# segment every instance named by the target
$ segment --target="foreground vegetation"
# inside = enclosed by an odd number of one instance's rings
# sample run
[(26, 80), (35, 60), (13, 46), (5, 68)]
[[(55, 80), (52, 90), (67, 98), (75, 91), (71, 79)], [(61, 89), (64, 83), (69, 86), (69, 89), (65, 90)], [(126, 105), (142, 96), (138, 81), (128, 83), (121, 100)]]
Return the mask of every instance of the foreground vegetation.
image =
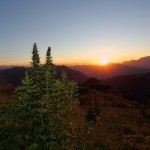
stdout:
[[(150, 108), (136, 101), (129, 101), (120, 97), (90, 89), (88, 92), (78, 96), (77, 91), (78, 87), (75, 83), (68, 80), (66, 75), (63, 72), (61, 79), (55, 79), (55, 67), (52, 63), (51, 52), (49, 47), (47, 51), (45, 64), (41, 66), (36, 45), (34, 43), (32, 59), (32, 68), (26, 72), (25, 78), (22, 82), (22, 86), (17, 88), (15, 94), (2, 91), (0, 95), (0, 149), (9, 150), (9, 149), (20, 150), (24, 149), (27, 150), (100, 150), (150, 150)], [(8, 89), (5, 84), (4, 89)]]
[[(111, 149), (116, 150), (121, 149), (126, 150), (130, 149), (131, 150), (137, 149), (136, 150), (147, 149), (148, 150), (150, 147), (150, 127), (149, 129), (150, 123), (150, 108), (146, 106), (144, 106), (138, 102), (136, 101), (129, 101), (121, 97), (111, 95), (104, 93), (97, 92), (92, 91), (91, 93), (81, 96), (82, 101), (84, 99), (90, 100), (90, 102), (81, 107), (89, 112), (89, 108), (91, 109), (94, 114), (98, 114), (98, 117), (96, 117), (96, 122), (97, 120), (93, 134), (93, 143), (95, 140), (94, 138), (96, 134), (96, 138), (97, 137), (103, 141), (107, 147), (106, 149)], [(95, 104), (95, 98), (97, 102)]]
[[(145, 115), (142, 115), (142, 107), (139, 103), (134, 101), (132, 102), (119, 97), (114, 96), (103, 93), (92, 92), (92, 94), (88, 94), (81, 97), (87, 97), (93, 98), (97, 95), (98, 104), (99, 108), (99, 117), (96, 117), (96, 122), (91, 121), (87, 121), (85, 117), (89, 109), (89, 105), (81, 105), (77, 102), (73, 114), (65, 114), (70, 116), (70, 118), (65, 118), (67, 117), (61, 115), (62, 119), (60, 123), (61, 127), (63, 123), (65, 128), (61, 129), (64, 131), (64, 136), (62, 136), (63, 142), (56, 145), (55, 141), (52, 149), (74, 149), (89, 150), (93, 149), (102, 150), (110, 150), (108, 149), (117, 150), (149, 150), (150, 146), (150, 128), (149, 130), (150, 122), (150, 110), (148, 107), (145, 111)], [(0, 130), (1, 130), (0, 134), (1, 142), (0, 149), (22, 149), (18, 147), (18, 142), (20, 143), (18, 135), (20, 131), (20, 127), (18, 123), (15, 119), (13, 115), (14, 111), (15, 99), (14, 97), (7, 97), (5, 100), (5, 96), (1, 98), (0, 105), (1, 115), (0, 119), (1, 123)], [(38, 149), (36, 143), (32, 143), (31, 146), (24, 148), (27, 149)], [(92, 107), (92, 111), (95, 112), (95, 104), (93, 103)], [(26, 144), (30, 141), (29, 137), (25, 137), (28, 139), (24, 144)], [(61, 133), (59, 128), (53, 127)], [(52, 117), (60, 116), (57, 114)]]

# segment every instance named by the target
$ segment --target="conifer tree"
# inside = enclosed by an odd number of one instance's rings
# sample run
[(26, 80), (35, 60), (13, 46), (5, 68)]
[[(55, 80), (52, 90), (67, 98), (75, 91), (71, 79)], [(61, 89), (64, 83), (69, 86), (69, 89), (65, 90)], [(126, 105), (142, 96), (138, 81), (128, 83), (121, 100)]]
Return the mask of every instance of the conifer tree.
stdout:
[(31, 79), (29, 78), (28, 71), (26, 71), (25, 76), (25, 77), (22, 81), (22, 86), (16, 89), (16, 92), (19, 99), (21, 100), (24, 99), (22, 100), (27, 100), (29, 97), (31, 93), (30, 89), (31, 87)]
[(51, 47), (48, 47), (46, 55), (46, 65), (50, 66), (51, 64), (52, 66), (52, 62), (51, 51)]
[(45, 89), (44, 93), (45, 93), (46, 98), (50, 98), (48, 99), (52, 98), (53, 88), (55, 80), (56, 73), (54, 65), (52, 59), (51, 53), (51, 49), (49, 46), (46, 53), (44, 68), (44, 80), (45, 86), (44, 84), (45, 88), (43, 89)]
[(63, 83), (61, 84), (64, 84), (66, 87), (69, 81), (66, 73), (64, 72), (66, 71), (62, 71), (61, 75), (61, 79), (59, 80)]
[(67, 75), (64, 71), (62, 71), (60, 80), (61, 86), (60, 84), (61, 90), (60, 91), (61, 93), (60, 94), (62, 98), (62, 99), (67, 101), (69, 98), (68, 93), (69, 95), (69, 89), (68, 84), (69, 86), (69, 81)]
[(65, 101), (63, 100), (67, 99), (65, 94), (64, 93), (64, 87), (65, 89), (64, 84), (61, 84), (63, 83), (59, 80), (56, 80), (54, 84), (54, 88), (53, 99), (56, 101)]
[(76, 82), (72, 81), (70, 81), (68, 85), (68, 90), (69, 90), (68, 94), (70, 101), (74, 101), (77, 100), (78, 96), (78, 88), (79, 88)]
[(35, 97), (35, 98), (40, 99), (42, 99), (42, 91), (41, 86), (42, 88), (41, 84), (42, 84), (41, 82), (43, 77), (42, 74), (42, 69), (40, 63), (40, 59), (37, 46), (36, 43), (34, 43), (32, 53), (32, 60), (31, 65), (32, 63), (32, 68), (30, 70), (30, 75), (32, 86), (34, 86), (34, 90), (32, 91)]
[(77, 84), (73, 81), (69, 81), (69, 80), (66, 73), (63, 71), (62, 71), (60, 80), (56, 80), (54, 84), (53, 99), (57, 100), (55, 101), (60, 101), (60, 103), (65, 103), (69, 101), (70, 102), (75, 102), (76, 98), (77, 100), (78, 94), (77, 95), (78, 91), (78, 87)]
[[(37, 48), (36, 44), (35, 42), (33, 46), (32, 57), (32, 68), (26, 74), (24, 80), (22, 80), (22, 86), (17, 89), (17, 93), (19, 100), (17, 106), (18, 121), (20, 124), (20, 132), (18, 135), (18, 143), (22, 146), (23, 149), (61, 149), (62, 145), (63, 145), (70, 135), (71, 127), (70, 130), (68, 125), (70, 125), (73, 114), (75, 103), (74, 99), (76, 99), (77, 95), (77, 83), (69, 81), (67, 75), (63, 72), (60, 80), (55, 78), (55, 68), (52, 62), (51, 52), (51, 48), (49, 47), (46, 54), (46, 60), (43, 66), (40, 63), (40, 59)], [(21, 143), (19, 143), (20, 139)]]
[(46, 55), (46, 60), (45, 64), (47, 68), (48, 70), (49, 68), (51, 79), (52, 77), (52, 81), (56, 76), (56, 69), (54, 64), (53, 63), (52, 57), (51, 54), (51, 47), (48, 47)]
[[(18, 121), (19, 121), (21, 125), (20, 134), (18, 140), (22, 140), (21, 146), (23, 147), (27, 147), (27, 149), (32, 149), (32, 147), (36, 146), (40, 148), (41, 149), (46, 149), (46, 145), (44, 136), (48, 133), (49, 133), (48, 123), (47, 106), (45, 105), (45, 101), (42, 99), (43, 97), (41, 82), (42, 82), (42, 66), (38, 63), (40, 62), (38, 58), (39, 58), (37, 49), (36, 44), (34, 44), (33, 49), (32, 63), (33, 65), (31, 69), (29, 70), (30, 72), (29, 76), (27, 71), (24, 80), (22, 80), (22, 86), (18, 88), (17, 88), (16, 92), (18, 96), (19, 100), (17, 103), (17, 105), (16, 109), (18, 113)], [(40, 141), (40, 145), (36, 144)], [(35, 143), (33, 142), (36, 141)]]
[(32, 57), (32, 63), (31, 63), (33, 67), (38, 67), (40, 63), (40, 58), (38, 53), (37, 44), (35, 42), (33, 46)]

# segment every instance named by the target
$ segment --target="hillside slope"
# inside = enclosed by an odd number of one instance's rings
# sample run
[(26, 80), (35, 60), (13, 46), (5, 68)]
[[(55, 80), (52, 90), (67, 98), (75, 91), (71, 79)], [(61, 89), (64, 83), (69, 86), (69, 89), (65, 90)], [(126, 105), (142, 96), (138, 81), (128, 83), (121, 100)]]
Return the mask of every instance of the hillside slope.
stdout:
[(128, 97), (129, 98), (142, 100), (146, 100), (150, 101), (150, 73), (146, 73), (148, 74), (129, 75), (123, 75), (115, 77), (105, 80), (105, 84), (106, 83), (110, 85), (114, 88), (118, 89), (123, 95), (124, 96)]

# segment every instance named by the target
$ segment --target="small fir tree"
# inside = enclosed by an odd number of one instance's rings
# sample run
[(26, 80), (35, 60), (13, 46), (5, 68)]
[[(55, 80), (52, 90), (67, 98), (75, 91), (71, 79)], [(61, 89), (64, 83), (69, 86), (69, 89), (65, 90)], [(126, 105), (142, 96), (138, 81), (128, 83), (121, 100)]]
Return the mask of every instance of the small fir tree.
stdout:
[(33, 67), (39, 67), (40, 62), (40, 58), (38, 53), (37, 44), (35, 42), (33, 46), (32, 57), (32, 63), (31, 63)]
[(63, 86), (63, 91), (62, 89), (63, 94), (65, 97), (65, 99), (68, 99), (72, 101), (73, 100), (77, 99), (78, 95), (77, 92), (78, 94), (78, 88), (77, 83), (76, 83), (73, 81), (69, 81), (69, 80), (66, 73), (63, 71), (61, 75), (61, 79), (60, 80)]
[(34, 43), (32, 53), (32, 60), (31, 65), (32, 63), (32, 68), (30, 68), (30, 73), (31, 83), (33, 87), (34, 85), (34, 89), (33, 91), (35, 98), (39, 99), (43, 99), (43, 95), (42, 91), (43, 93), (42, 86), (42, 82), (41, 82), (43, 78), (42, 71), (43, 73), (42, 68), (40, 63), (40, 59), (37, 46), (36, 43)]
[(31, 87), (31, 79), (29, 78), (28, 71), (26, 71), (25, 76), (25, 77), (22, 81), (22, 86), (16, 89), (17, 97), (18, 95), (19, 100), (28, 100), (31, 95), (31, 90), (32, 92)]
[(69, 81), (66, 73), (64, 72), (66, 71), (62, 71), (61, 75), (61, 79), (60, 80), (62, 83), (63, 84), (67, 86)]
[(53, 65), (53, 60), (51, 54), (51, 47), (48, 47), (46, 55), (46, 59), (45, 64), (47, 68), (50, 72), (50, 75), (53, 81), (56, 77), (56, 68), (54, 64)]
[(51, 49), (52, 48), (48, 47), (45, 60), (44, 69), (44, 74), (43, 72), (44, 76), (44, 82), (45, 80), (44, 84), (45, 83), (44, 87), (45, 85), (45, 90), (44, 92), (46, 96), (46, 98), (52, 98), (53, 88), (54, 83), (55, 81), (56, 73), (54, 65), (52, 61), (51, 50)]
[(53, 65), (52, 64), (51, 49), (51, 47), (48, 47), (46, 55), (46, 63), (45, 64), (49, 66)]
[(73, 101), (77, 100), (78, 96), (79, 96), (78, 93), (78, 88), (79, 88), (76, 82), (72, 81), (71, 80), (68, 84), (68, 91), (69, 89), (68, 95), (70, 100)]

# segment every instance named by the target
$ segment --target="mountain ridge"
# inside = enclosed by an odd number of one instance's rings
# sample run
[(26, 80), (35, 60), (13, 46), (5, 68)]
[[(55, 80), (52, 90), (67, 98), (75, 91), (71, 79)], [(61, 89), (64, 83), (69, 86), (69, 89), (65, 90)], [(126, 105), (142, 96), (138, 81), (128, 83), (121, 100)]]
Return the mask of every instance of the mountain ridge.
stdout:
[(142, 57), (136, 60), (125, 61), (121, 64), (124, 64), (130, 66), (141, 68), (150, 69), (150, 56), (144, 56), (146, 57)]
[(100, 79), (107, 79), (115, 76), (122, 75), (140, 74), (141, 74), (150, 72), (150, 68), (148, 69), (144, 68), (140, 68), (126, 65), (124, 64), (111, 63), (105, 66), (95, 65), (81, 65), (71, 66), (69, 67), (75, 70), (79, 71), (86, 75), (90, 77), (92, 77)]
[[(16, 85), (19, 85), (20, 84), (22, 79), (23, 79), (25, 75), (25, 71), (29, 68), (21, 67), (14, 67), (12, 68), (7, 69), (3, 70), (0, 70), (0, 81), (12, 83)], [(72, 69), (66, 66), (56, 66), (57, 78), (60, 78), (62, 70), (63, 71), (65, 71), (69, 79), (70, 80), (74, 80), (76, 82), (81, 83), (87, 80), (89, 77), (78, 71)]]

